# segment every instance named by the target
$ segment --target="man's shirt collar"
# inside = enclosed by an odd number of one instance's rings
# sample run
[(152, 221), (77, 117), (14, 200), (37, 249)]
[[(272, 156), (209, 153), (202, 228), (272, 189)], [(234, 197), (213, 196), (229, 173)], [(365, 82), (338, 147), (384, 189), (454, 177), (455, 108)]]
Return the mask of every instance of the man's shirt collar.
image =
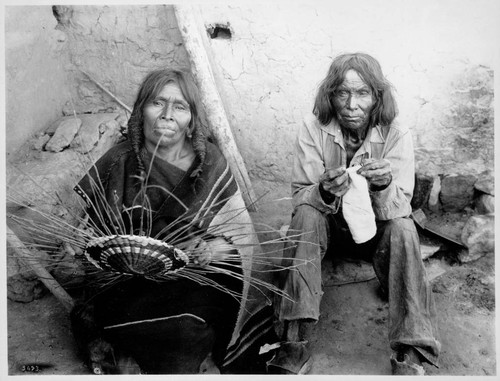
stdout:
[[(333, 136), (335, 143), (339, 144), (343, 148), (345, 149), (344, 145), (342, 132), (340, 126), (336, 120), (332, 119), (332, 120), (329, 124), (325, 126), (326, 125), (319, 124), (320, 129), (328, 134)], [(382, 132), (380, 125), (375, 126), (369, 129), (365, 138), (365, 142), (384, 144), (385, 143), (385, 139)]]

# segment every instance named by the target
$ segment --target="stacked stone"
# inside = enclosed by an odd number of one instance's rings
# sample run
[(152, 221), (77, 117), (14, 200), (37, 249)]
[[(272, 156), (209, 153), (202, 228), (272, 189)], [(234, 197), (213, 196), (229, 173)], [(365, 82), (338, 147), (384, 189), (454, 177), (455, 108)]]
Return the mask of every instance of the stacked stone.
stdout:
[(475, 196), (474, 201), (476, 215), (470, 217), (463, 229), (461, 237), (462, 241), (468, 248), (468, 253), (461, 255), (461, 262), (468, 262), (479, 258), (489, 253), (494, 253), (495, 240), (494, 217), (494, 175), (492, 171), (488, 170), (481, 173), (474, 185)]
[[(116, 112), (111, 113), (83, 114), (62, 117), (21, 147), (20, 154), (7, 171), (7, 182), (13, 190), (13, 194), (21, 194), (30, 205), (37, 209), (64, 219), (71, 224), (72, 214), (65, 209), (74, 210), (82, 207), (72, 189), (98, 158), (121, 139), (126, 128), (127, 119), (125, 114)], [(42, 296), (43, 287), (33, 274), (27, 270), (27, 266), (12, 256), (13, 252), (9, 250), (8, 267), (8, 298), (15, 301), (28, 302)], [(75, 278), (76, 264), (71, 264), (72, 258), (62, 255), (59, 266), (54, 267), (54, 258), (40, 258), (40, 264), (49, 264), (53, 276), (61, 282), (65, 283)], [(7, 208), (10, 213), (32, 221), (36, 221), (41, 216), (34, 211), (8, 201)], [(36, 240), (24, 231), (20, 225), (8, 220), (9, 226), (24, 243), (37, 245)], [(22, 173), (12, 167), (21, 167)], [(58, 197), (48, 197), (57, 193)], [(57, 200), (62, 200), (63, 205)]]
[[(66, 116), (58, 120), (46, 130), (42, 134), (33, 144), (33, 149), (55, 152), (60, 152), (70, 147), (80, 153), (85, 154), (93, 150), (98, 144), (103, 145), (102, 139), (107, 140), (115, 135), (117, 131), (125, 132), (127, 124), (125, 115), (118, 113), (102, 113), (98, 114), (84, 114), (72, 116)], [(106, 134), (109, 130), (112, 134)]]
[(494, 176), (492, 170), (486, 170), (477, 176), (471, 175), (460, 175), (456, 174), (432, 176), (420, 174), (416, 176), (415, 194), (412, 203), (413, 209), (427, 209), (436, 214), (465, 212), (469, 217), (462, 230), (460, 238), (468, 250), (459, 253), (459, 261), (464, 262), (470, 262), (490, 253), (494, 253)]

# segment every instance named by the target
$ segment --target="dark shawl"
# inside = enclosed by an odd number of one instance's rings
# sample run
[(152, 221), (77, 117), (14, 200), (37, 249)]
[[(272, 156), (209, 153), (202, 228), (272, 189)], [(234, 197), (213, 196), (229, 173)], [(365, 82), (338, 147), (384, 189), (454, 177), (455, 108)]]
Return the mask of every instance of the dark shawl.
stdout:
[[(201, 175), (194, 179), (190, 175), (200, 162), (196, 158), (189, 170), (185, 172), (167, 162), (157, 158), (151, 162), (151, 155), (144, 150), (142, 157), (148, 172), (147, 181), (147, 192), (152, 219), (152, 226), (147, 225), (148, 218), (143, 219), (142, 226), (150, 228), (148, 235), (154, 237), (170, 224), (183, 217), (181, 224), (190, 223), (194, 217), (202, 218), (192, 228), (197, 229), (207, 229), (213, 218), (231, 197), (235, 195), (238, 189), (225, 158), (213, 144), (207, 142), (207, 152)], [(132, 148), (128, 141), (111, 148), (89, 171), (90, 176), (84, 177), (76, 189), (81, 196), (96, 203), (103, 204), (96, 194), (96, 187), (100, 188), (105, 195), (107, 203), (115, 208), (116, 214), (106, 215), (106, 225), (111, 226), (110, 219), (116, 223), (116, 216), (123, 214), (123, 209), (135, 206), (144, 206), (143, 199), (140, 195), (141, 181), (137, 178), (138, 170), (138, 163)], [(141, 225), (141, 207), (129, 211), (132, 215), (133, 226), (132, 231), (137, 232)], [(98, 220), (94, 209), (102, 209), (102, 205), (89, 209), (89, 215), (94, 221)], [(126, 230), (130, 229), (130, 218), (125, 215), (122, 220), (126, 225)]]
[[(143, 160), (149, 173), (147, 186), (160, 186), (169, 190), (174, 196), (157, 187), (148, 187), (147, 193), (152, 213), (152, 222), (148, 236), (165, 237), (165, 227), (176, 228), (190, 224), (189, 230), (207, 230), (214, 235), (223, 236), (229, 240), (241, 244), (242, 271), (245, 276), (250, 278), (253, 266), (252, 257), (255, 250), (259, 250), (258, 246), (252, 247), (256, 242), (256, 237), (237, 185), (225, 159), (216, 146), (208, 142), (206, 158), (199, 178), (194, 179), (189, 175), (198, 165), (197, 158), (189, 170), (185, 172), (161, 160), (155, 159), (151, 165), (151, 155), (144, 152)], [(243, 298), (235, 310), (235, 300), (219, 291), (191, 288), (188, 292), (185, 280), (181, 280), (171, 290), (175, 289), (179, 296), (194, 299), (189, 303), (172, 300), (172, 293), (150, 290), (147, 297), (143, 297), (141, 303), (127, 304), (128, 297), (137, 294), (137, 300), (141, 300), (135, 285), (119, 289), (113, 296), (114, 303), (109, 303), (109, 298), (101, 304), (101, 319), (104, 326), (119, 325), (131, 321), (183, 314), (193, 314), (212, 324), (223, 338), (224, 353), (214, 354), (219, 367), (229, 366), (232, 362), (241, 364), (240, 355), (253, 345), (262, 338), (272, 329), (271, 309), (263, 294), (243, 283)], [(89, 172), (93, 180), (86, 176), (75, 189), (90, 205), (97, 205), (103, 202), (95, 194), (96, 185), (104, 192), (107, 203), (114, 206), (116, 213), (107, 215), (105, 224), (109, 226), (112, 219), (116, 225), (116, 218), (123, 210), (142, 203), (141, 198), (137, 197), (141, 183), (137, 176), (137, 160), (129, 143), (125, 141), (108, 151)], [(135, 208), (132, 217), (132, 230), (134, 234), (141, 225), (141, 208)], [(155, 312), (148, 312), (146, 300), (153, 305), (157, 299), (150, 295), (162, 292), (161, 308), (155, 308)], [(97, 217), (91, 206), (89, 215), (95, 221)], [(227, 224), (220, 224), (225, 221), (232, 221), (238, 228)], [(130, 229), (128, 218), (124, 218), (126, 229)], [(141, 289), (155, 286), (140, 284)], [(229, 287), (242, 287), (233, 282)], [(188, 214), (182, 203), (189, 208)], [(187, 216), (181, 221), (177, 220), (183, 216)], [(109, 313), (111, 307), (116, 313)], [(135, 326), (133, 333), (139, 332)], [(206, 307), (200, 309), (200, 303)], [(162, 328), (154, 326), (153, 330)]]

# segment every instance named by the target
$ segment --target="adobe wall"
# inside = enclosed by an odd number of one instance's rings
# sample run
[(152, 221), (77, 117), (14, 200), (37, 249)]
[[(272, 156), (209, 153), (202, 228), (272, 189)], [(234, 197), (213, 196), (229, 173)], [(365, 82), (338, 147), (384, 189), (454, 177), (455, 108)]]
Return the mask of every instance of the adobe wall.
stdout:
[[(414, 135), (418, 170), (429, 175), (446, 174), (477, 174), (493, 166), (494, 143), (493, 74), (498, 47), (494, 37), (500, 35), (499, 13), (500, 3), (486, 0), (435, 1), (429, 0), (409, 2), (359, 0), (355, 10), (349, 2), (278, 3), (225, 5), (219, 2), (199, 6), (206, 27), (223, 25), (232, 33), (209, 40), (220, 79), (218, 85), (227, 108), (236, 140), (258, 193), (271, 189), (281, 196), (288, 196), (294, 136), (304, 114), (310, 112), (317, 85), (325, 75), (332, 58), (340, 52), (364, 51), (378, 58), (385, 72), (397, 91), (400, 113), (399, 121), (410, 127)], [(136, 90), (143, 76), (150, 70), (167, 65), (186, 66), (188, 62), (171, 6), (157, 5), (131, 6), (70, 6), (69, 18), (56, 21), (50, 6), (6, 7), (7, 152), (14, 150), (30, 135), (63, 114), (117, 110), (116, 104), (83, 75), (80, 70), (88, 72), (129, 106), (133, 105)]]
[(409, 126), (413, 132), (419, 171), (430, 174), (467, 173), (475, 174), (492, 167), (494, 150), (493, 67), (499, 50), (491, 37), (500, 33), (497, 18), (500, 8), (497, 2), (460, 0), (402, 2), (391, 1), (357, 1), (355, 9), (350, 2), (337, 1), (328, 3), (292, 4), (268, 4), (264, 7), (246, 6), (204, 5), (201, 10), (206, 24), (227, 24), (232, 33), (231, 39), (211, 39), (213, 54), (224, 79), (222, 85), (237, 140), (253, 176), (258, 178), (281, 182), (288, 182), (294, 135), (305, 113), (310, 112), (317, 85), (324, 78), (332, 58), (342, 52), (362, 51), (374, 55), (381, 63), (384, 71), (395, 88), (400, 111), (399, 122)]
[(67, 68), (69, 61), (69, 55), (65, 47), (66, 34), (56, 29), (57, 22), (48, 6), (39, 6), (23, 7), (13, 6), (5, 8), (5, 72), (6, 150), (7, 154), (14, 152), (20, 145), (36, 131), (44, 127), (60, 115), (62, 106), (66, 103), (70, 96), (71, 81), (68, 77)]
[(50, 126), (56, 119), (64, 115), (116, 111), (119, 107), (81, 72), (89, 74), (126, 104), (132, 108), (138, 86), (147, 72), (165, 65), (188, 66), (187, 58), (171, 7), (159, 5), (117, 6), (63, 6), (58, 21), (53, 13), (52, 6), (5, 6), (6, 76), (6, 128), (8, 132), (6, 139), (7, 153), (12, 153), (31, 135)]

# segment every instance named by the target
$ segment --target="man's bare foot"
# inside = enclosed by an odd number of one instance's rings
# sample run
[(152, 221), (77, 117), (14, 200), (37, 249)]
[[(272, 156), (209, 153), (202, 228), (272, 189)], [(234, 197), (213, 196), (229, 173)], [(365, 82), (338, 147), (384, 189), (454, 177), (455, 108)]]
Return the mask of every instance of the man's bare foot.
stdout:
[(410, 346), (406, 346), (403, 350), (398, 351), (398, 353), (397, 357), (398, 361), (404, 361), (405, 359), (405, 355), (407, 355), (409, 359), (409, 361), (413, 363), (421, 366), (422, 365), (421, 356), (419, 352), (414, 348)]
[(399, 350), (396, 356), (391, 356), (391, 360), (392, 372), (393, 375), (424, 375), (425, 371), (422, 365), (421, 356), (417, 350), (412, 347), (408, 346)]

